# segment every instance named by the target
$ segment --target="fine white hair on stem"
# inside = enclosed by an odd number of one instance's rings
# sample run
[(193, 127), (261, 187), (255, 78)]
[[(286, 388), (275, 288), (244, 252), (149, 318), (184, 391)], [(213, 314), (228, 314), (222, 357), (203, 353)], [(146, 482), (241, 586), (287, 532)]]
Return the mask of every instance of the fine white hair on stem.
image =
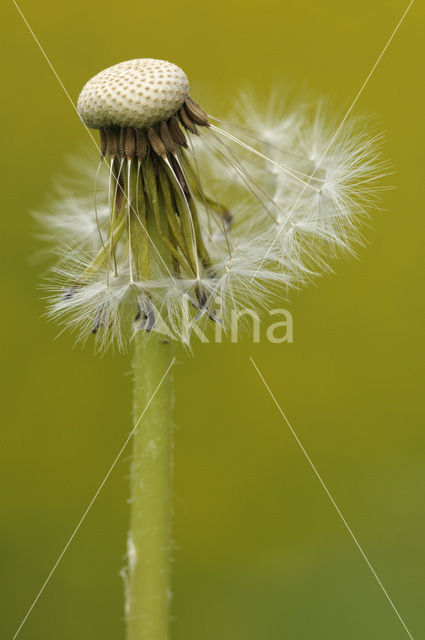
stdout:
[[(340, 255), (354, 255), (363, 243), (362, 229), (372, 209), (380, 209), (381, 181), (390, 168), (381, 151), (384, 138), (367, 119), (359, 115), (345, 122), (327, 150), (338, 124), (326, 102), (289, 108), (274, 99), (262, 113), (252, 96), (243, 97), (228, 118), (209, 117), (188, 97), (185, 103), (186, 112), (146, 131), (140, 139), (127, 127), (111, 153), (93, 171), (83, 162), (79, 169), (92, 185), (96, 173), (95, 200), (92, 188), (59, 188), (59, 196), (48, 212), (38, 214), (46, 237), (55, 244), (58, 260), (47, 282), (50, 315), (75, 331), (78, 340), (86, 340), (92, 333), (100, 351), (113, 344), (124, 349), (136, 331), (160, 331), (170, 338), (189, 344), (196, 324), (221, 321), (224, 331), (232, 310), (271, 306), (275, 300), (332, 268), (332, 262)], [(145, 142), (150, 148), (146, 157)]]

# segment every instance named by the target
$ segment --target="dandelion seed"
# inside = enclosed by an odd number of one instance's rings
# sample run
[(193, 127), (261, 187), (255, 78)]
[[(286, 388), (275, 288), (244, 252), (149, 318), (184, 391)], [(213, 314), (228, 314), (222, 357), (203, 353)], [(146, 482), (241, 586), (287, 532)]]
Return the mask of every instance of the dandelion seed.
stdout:
[(101, 349), (116, 341), (121, 348), (135, 332), (161, 331), (173, 339), (190, 342), (192, 322), (216, 322), (218, 299), (224, 328), (231, 312), (252, 305), (264, 307), (275, 297), (329, 269), (330, 262), (339, 254), (352, 254), (362, 241), (361, 225), (371, 208), (379, 206), (379, 179), (388, 172), (388, 164), (380, 158), (381, 135), (370, 137), (360, 119), (344, 125), (318, 166), (336, 127), (322, 107), (281, 112), (276, 104), (263, 122), (251, 99), (238, 105), (238, 122), (233, 126), (208, 114), (190, 97), (188, 80), (182, 69), (168, 62), (150, 59), (137, 59), (115, 65), (97, 74), (84, 86), (78, 101), (78, 112), (87, 127), (99, 130), (100, 161), (95, 175), (95, 195), (90, 199), (66, 195), (52, 217), (42, 216), (52, 236), (61, 238), (51, 309), (52, 316), (62, 319), (83, 340), (92, 333)]

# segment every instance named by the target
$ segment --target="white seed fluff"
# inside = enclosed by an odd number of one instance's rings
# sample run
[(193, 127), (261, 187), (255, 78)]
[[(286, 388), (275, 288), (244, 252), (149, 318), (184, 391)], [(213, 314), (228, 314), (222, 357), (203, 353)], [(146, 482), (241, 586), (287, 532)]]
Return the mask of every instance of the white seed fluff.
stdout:
[(146, 58), (127, 61), (117, 64), (102, 71), (88, 81), (81, 92), (77, 104), (78, 113), (87, 127), (96, 129), (110, 126), (146, 128), (169, 118), (177, 112), (189, 95), (189, 84), (186, 74), (177, 66), (167, 61)]

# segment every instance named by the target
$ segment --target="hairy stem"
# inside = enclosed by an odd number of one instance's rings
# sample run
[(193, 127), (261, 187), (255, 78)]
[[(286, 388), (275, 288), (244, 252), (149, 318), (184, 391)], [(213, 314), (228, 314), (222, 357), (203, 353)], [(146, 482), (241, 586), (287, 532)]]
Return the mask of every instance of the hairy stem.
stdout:
[[(172, 461), (172, 376), (170, 372), (161, 384), (135, 434), (131, 478), (131, 521), (128, 542), (128, 554), (129, 558), (127, 606), (128, 627), (127, 640), (168, 640), (170, 588), (170, 552)], [(136, 338), (134, 365), (134, 418), (138, 419), (148, 403), (172, 359), (172, 345), (163, 341), (160, 336), (152, 335), (145, 341), (140, 333)]]

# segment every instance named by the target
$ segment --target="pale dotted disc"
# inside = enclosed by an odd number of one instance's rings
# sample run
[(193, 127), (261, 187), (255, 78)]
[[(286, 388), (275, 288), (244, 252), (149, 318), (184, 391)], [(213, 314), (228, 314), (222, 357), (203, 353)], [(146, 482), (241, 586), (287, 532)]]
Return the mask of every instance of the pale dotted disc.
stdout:
[(97, 128), (114, 126), (123, 127), (146, 128), (169, 118), (177, 112), (189, 95), (189, 83), (186, 75), (178, 66), (166, 61), (144, 58), (119, 63), (102, 71), (88, 81), (81, 92), (77, 104), (78, 113), (88, 128)]

